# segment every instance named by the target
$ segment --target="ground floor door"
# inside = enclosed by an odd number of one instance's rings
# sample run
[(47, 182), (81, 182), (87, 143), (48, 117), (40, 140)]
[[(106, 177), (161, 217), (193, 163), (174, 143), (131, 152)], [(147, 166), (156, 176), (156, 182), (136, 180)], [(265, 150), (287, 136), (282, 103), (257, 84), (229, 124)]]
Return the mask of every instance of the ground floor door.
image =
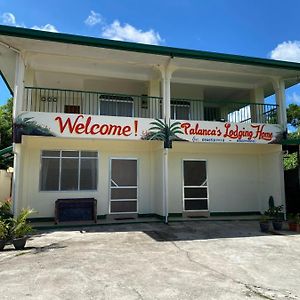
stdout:
[(206, 161), (202, 160), (184, 160), (183, 163), (183, 211), (208, 211), (208, 195), (207, 172), (207, 167)]
[(129, 159), (113, 158), (110, 162), (110, 201), (109, 205), (111, 214), (138, 213), (138, 187), (137, 164), (137, 159)]

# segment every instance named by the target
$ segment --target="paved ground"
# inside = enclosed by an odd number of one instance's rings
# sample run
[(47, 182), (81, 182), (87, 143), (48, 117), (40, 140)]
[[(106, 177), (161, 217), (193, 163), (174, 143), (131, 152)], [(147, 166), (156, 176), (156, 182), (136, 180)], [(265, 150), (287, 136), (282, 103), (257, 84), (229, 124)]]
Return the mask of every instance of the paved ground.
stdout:
[(0, 253), (0, 299), (142, 299), (300, 299), (300, 235), (282, 235), (260, 234), (257, 222), (249, 221), (204, 221), (202, 222), (176, 222), (169, 225), (159, 224), (143, 224), (100, 226), (87, 228), (81, 232), (77, 230), (49, 232), (34, 236), (28, 243), (28, 248), (23, 251), (13, 251), (11, 247)]

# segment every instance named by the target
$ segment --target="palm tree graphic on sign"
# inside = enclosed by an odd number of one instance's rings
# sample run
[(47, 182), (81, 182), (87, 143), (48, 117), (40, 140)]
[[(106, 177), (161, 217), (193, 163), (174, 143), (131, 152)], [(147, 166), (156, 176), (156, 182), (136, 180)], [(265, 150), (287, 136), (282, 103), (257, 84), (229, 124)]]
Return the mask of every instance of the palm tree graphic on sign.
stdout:
[(181, 122), (175, 122), (171, 124), (170, 125), (170, 120), (168, 123), (159, 119), (157, 119), (149, 124), (153, 125), (142, 138), (142, 139), (147, 140), (159, 140), (164, 141), (164, 148), (172, 148), (172, 141), (183, 141), (185, 140), (181, 138), (176, 135), (177, 134), (183, 134), (183, 133), (180, 126)]

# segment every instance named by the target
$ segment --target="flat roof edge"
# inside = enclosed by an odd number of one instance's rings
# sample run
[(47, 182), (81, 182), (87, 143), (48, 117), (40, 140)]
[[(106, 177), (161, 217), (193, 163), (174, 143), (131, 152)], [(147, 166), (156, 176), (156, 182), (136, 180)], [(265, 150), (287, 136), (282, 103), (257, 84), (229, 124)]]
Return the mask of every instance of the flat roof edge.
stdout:
[(182, 58), (199, 59), (247, 65), (293, 70), (300, 72), (300, 63), (291, 62), (245, 56), (220, 53), (171, 47), (164, 46), (152, 45), (111, 40), (93, 37), (84, 36), (62, 33), (56, 33), (25, 28), (0, 25), (0, 35), (31, 39), (64, 43), (103, 48), (144, 53)]

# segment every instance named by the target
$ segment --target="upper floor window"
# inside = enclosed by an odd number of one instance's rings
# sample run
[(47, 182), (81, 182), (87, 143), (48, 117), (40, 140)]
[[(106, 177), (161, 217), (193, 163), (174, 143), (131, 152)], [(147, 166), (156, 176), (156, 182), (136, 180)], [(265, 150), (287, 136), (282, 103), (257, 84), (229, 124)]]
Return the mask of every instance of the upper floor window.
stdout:
[(65, 191), (88, 190), (97, 190), (98, 154), (96, 151), (79, 151), (57, 150), (42, 150), (41, 161), (40, 188), (41, 191)]
[(99, 98), (99, 115), (119, 116), (132, 117), (133, 115), (133, 98), (129, 96), (115, 95), (101, 95)]
[(177, 100), (175, 101), (171, 101), (171, 119), (180, 120), (189, 120), (190, 118), (190, 103), (186, 101), (181, 101)]
[(221, 116), (220, 115), (220, 109), (219, 107), (215, 107), (207, 106), (205, 107), (204, 108), (204, 120), (207, 121), (216, 121), (220, 120)]

